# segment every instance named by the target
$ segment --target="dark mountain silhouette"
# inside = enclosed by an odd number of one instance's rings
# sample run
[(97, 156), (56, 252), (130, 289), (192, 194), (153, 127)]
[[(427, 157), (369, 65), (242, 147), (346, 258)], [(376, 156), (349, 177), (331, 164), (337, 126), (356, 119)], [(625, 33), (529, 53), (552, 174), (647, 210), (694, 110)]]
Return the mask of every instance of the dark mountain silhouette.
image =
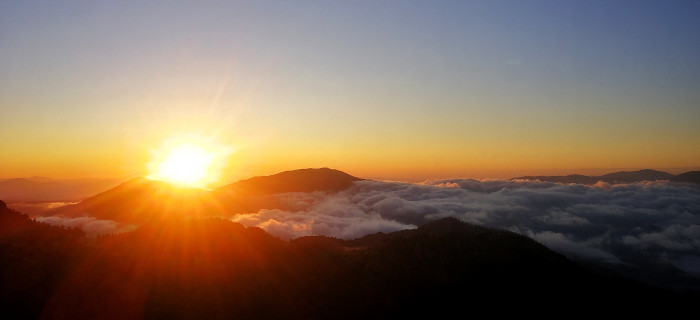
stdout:
[(320, 168), (314, 169), (310, 168), (282, 172), (275, 175), (255, 177), (245, 180), (243, 180), (217, 188), (221, 191), (259, 195), (264, 194), (268, 194), (294, 192), (307, 192), (320, 191), (331, 192), (343, 190), (351, 186), (353, 182), (363, 180), (338, 170), (327, 168)]
[(677, 175), (671, 178), (670, 180), (674, 182), (682, 182), (689, 183), (700, 184), (700, 171), (691, 171), (681, 174)]
[(328, 192), (336, 192), (351, 186), (353, 182), (361, 179), (349, 175), (341, 171), (325, 168), (319, 169), (304, 169), (284, 172), (269, 176), (256, 177), (230, 184), (214, 190), (177, 187), (161, 181), (154, 181), (143, 178), (135, 178), (109, 190), (88, 198), (76, 204), (69, 205), (47, 211), (42, 215), (59, 215), (73, 217), (88, 215), (101, 219), (106, 219), (129, 223), (141, 223), (173, 216), (199, 217), (204, 216), (230, 216), (237, 213), (255, 212), (264, 208), (286, 209), (289, 204), (277, 200), (271, 196), (278, 193), (319, 191)]
[[(692, 310), (697, 294), (667, 291), (615, 276), (601, 274), (582, 267), (524, 236), (464, 223), (452, 218), (430, 222), (416, 229), (384, 234), (376, 234), (348, 241), (324, 237), (306, 237), (287, 242), (271, 236), (262, 230), (219, 219), (171, 219), (145, 224), (135, 232), (92, 239), (82, 237), (73, 231), (40, 224), (9, 210), (0, 209), (0, 271), (0, 301), (5, 318), (81, 319), (337, 319), (421, 317), (444, 318), (471, 314), (477, 310), (493, 315), (519, 315), (536, 312), (540, 316), (559, 316), (574, 309), (577, 315), (622, 312), (631, 315), (663, 310), (668, 317)], [(16, 228), (54, 230), (50, 232), (7, 232)], [(484, 310), (485, 305), (500, 305), (504, 308)], [(19, 219), (19, 224), (7, 223)]]
[(644, 181), (667, 180), (673, 179), (674, 175), (664, 172), (648, 169), (633, 171), (623, 171), (597, 176), (588, 176), (576, 174), (564, 176), (525, 176), (513, 178), (509, 180), (537, 180), (545, 182), (564, 183), (589, 184), (594, 184), (599, 181), (616, 184), (617, 183), (632, 183)]
[(645, 181), (665, 180), (669, 180), (673, 175), (669, 173), (648, 169), (643, 170), (633, 171), (630, 172), (624, 171), (612, 173), (596, 177), (600, 180), (609, 183), (629, 183)]

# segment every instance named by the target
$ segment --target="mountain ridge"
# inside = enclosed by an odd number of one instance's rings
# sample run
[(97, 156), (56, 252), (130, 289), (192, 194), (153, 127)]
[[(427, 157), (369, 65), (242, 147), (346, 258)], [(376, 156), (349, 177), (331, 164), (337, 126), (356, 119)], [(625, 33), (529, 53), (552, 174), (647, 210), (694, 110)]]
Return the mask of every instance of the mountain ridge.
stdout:
[(649, 169), (643, 169), (635, 171), (621, 171), (595, 176), (591, 176), (576, 174), (561, 176), (523, 176), (511, 178), (508, 180), (537, 180), (545, 182), (564, 183), (589, 184), (594, 184), (600, 181), (613, 184), (628, 183), (633, 183), (647, 181), (662, 181), (681, 182), (700, 183), (700, 171), (692, 171), (677, 175), (661, 171)]
[(681, 174), (677, 175), (671, 178), (672, 183), (673, 182), (680, 182), (689, 183), (700, 184), (700, 171), (691, 171)]
[(276, 174), (265, 176), (258, 176), (242, 180), (219, 187), (217, 190), (224, 191), (230, 191), (257, 194), (285, 193), (290, 192), (339, 191), (351, 186), (352, 182), (357, 181), (365, 180), (348, 174), (340, 170), (324, 167), (322, 168), (309, 168), (284, 171)]

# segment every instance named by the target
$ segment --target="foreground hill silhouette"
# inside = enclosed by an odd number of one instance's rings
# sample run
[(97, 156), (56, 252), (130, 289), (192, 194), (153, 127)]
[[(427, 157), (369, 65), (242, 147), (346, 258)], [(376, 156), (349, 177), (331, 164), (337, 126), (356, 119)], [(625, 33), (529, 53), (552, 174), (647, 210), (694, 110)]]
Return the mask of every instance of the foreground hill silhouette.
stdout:
[[(699, 296), (671, 292), (646, 286), (630, 280), (602, 275), (581, 267), (527, 237), (464, 223), (452, 218), (433, 221), (415, 229), (385, 234), (379, 233), (352, 240), (342, 240), (325, 237), (307, 237), (285, 242), (258, 229), (219, 219), (170, 219), (144, 225), (135, 232), (92, 239), (84, 238), (76, 231), (42, 225), (2, 206), (0, 210), (0, 304), (5, 318), (83, 319), (339, 319), (419, 317), (442, 318), (486, 313), (492, 316), (536, 313), (540, 317), (621, 312), (629, 316), (662, 309), (668, 317), (691, 309)], [(503, 307), (484, 309), (487, 305)]]
[(35, 222), (25, 215), (8, 208), (4, 202), (0, 200), (0, 311), (0, 316), (4, 319), (32, 319), (38, 317), (44, 304), (50, 299), (57, 284), (66, 274), (72, 266), (87, 249), (86, 240), (82, 231), (63, 228)]
[(616, 184), (617, 183), (632, 183), (645, 181), (668, 180), (674, 181), (675, 176), (669, 173), (648, 169), (641, 170), (628, 172), (629, 171), (623, 171), (597, 176), (588, 176), (577, 174), (562, 176), (525, 176), (512, 178), (509, 180), (537, 180), (545, 182), (564, 183), (589, 184), (594, 184), (600, 181)]
[(101, 219), (106, 219), (129, 223), (142, 223), (174, 216), (230, 216), (236, 213), (256, 212), (264, 208), (285, 208), (285, 204), (277, 202), (270, 195), (289, 192), (336, 192), (351, 186), (354, 181), (363, 180), (337, 170), (325, 168), (288, 171), (269, 176), (256, 177), (240, 181), (212, 190), (176, 187), (164, 182), (138, 178), (130, 180), (111, 189), (88, 198), (76, 204), (69, 205), (48, 211), (43, 215), (59, 215), (69, 217), (77, 217), (88, 215)]

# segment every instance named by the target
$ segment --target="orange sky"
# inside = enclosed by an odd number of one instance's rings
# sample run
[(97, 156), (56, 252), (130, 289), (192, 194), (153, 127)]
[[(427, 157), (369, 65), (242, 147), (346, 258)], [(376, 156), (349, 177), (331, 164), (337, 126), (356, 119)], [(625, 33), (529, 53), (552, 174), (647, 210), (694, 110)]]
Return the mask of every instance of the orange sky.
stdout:
[(597, 173), (648, 168), (676, 173), (700, 167), (700, 69), (697, 9), (659, 3), (633, 11), (619, 10), (614, 3), (563, 3), (552, 6), (533, 4), (515, 9), (496, 3), (455, 3), (443, 6), (398, 1), (386, 6), (365, 3), (277, 4), (262, 2), (159, 4), (108, 3), (99, 5), (68, 1), (36, 8), (22, 2), (5, 5), (0, 12), (0, 149), (0, 178), (28, 176), (71, 177), (130, 177), (147, 175), (151, 152), (172, 136), (194, 133), (232, 149), (221, 178), (224, 182), (298, 168), (332, 167), (360, 177), (405, 180), (452, 177), (501, 178), (531, 174)]

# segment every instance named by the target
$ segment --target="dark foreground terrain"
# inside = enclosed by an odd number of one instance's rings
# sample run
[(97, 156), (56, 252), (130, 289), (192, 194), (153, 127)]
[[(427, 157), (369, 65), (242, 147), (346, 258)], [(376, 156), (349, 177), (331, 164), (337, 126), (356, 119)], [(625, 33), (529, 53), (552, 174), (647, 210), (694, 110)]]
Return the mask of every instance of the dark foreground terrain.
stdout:
[(38, 223), (0, 203), (0, 305), (3, 319), (353, 319), (380, 318), (447, 318), (450, 314), (462, 319), (478, 315), (528, 315), (552, 317), (611, 314), (636, 315), (655, 311), (670, 316), (688, 311), (699, 301), (696, 293), (671, 292), (613, 275), (605, 275), (582, 267), (524, 236), (467, 224), (451, 218), (430, 222), (416, 229), (386, 234), (375, 234), (348, 241), (324, 237), (307, 237), (284, 242), (258, 229), (219, 219), (195, 219), (165, 220), (144, 225), (134, 232), (91, 239), (83, 236), (82, 232)]

